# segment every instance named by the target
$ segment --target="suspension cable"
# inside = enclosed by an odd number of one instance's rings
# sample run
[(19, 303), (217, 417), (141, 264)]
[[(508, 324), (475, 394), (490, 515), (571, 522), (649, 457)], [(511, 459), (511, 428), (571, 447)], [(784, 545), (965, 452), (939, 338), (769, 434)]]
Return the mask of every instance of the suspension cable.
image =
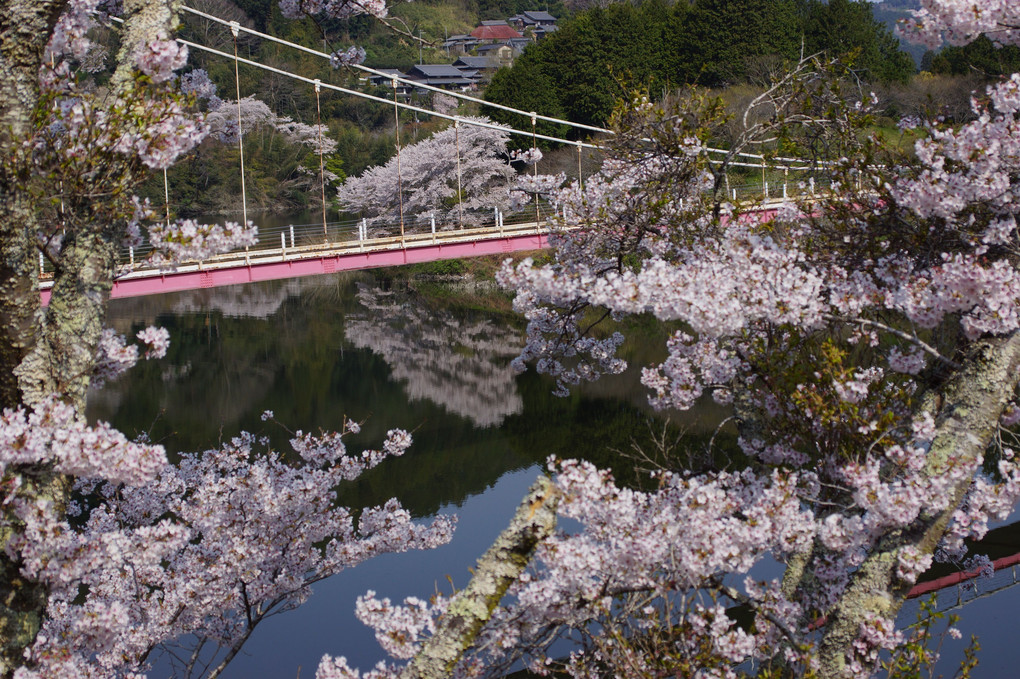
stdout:
[(531, 112), (531, 119), (533, 143), (532, 149), (533, 171), (535, 182), (535, 187), (534, 196), (536, 216), (536, 229), (541, 221), (540, 214), (538, 192), (538, 154), (536, 132), (537, 113)]
[[(350, 64), (351, 67), (374, 76), (394, 79), (404, 84), (429, 91), (440, 92), (456, 98), (528, 117), (532, 113), (458, 92), (433, 86), (411, 79), (387, 73), (358, 64)], [(182, 10), (211, 21), (231, 26), (237, 24), (238, 30), (242, 30), (251, 35), (273, 42), (331, 61), (331, 55), (261, 32), (240, 25), (190, 7), (182, 6)], [(565, 125), (574, 128), (602, 134), (615, 135), (614, 131), (604, 128), (539, 114), (535, 114), (538, 120)], [(758, 160), (764, 159), (764, 155), (740, 152), (736, 156)], [(803, 162), (802, 159), (779, 157), (775, 157), (775, 161), (789, 163)], [(724, 154), (729, 153), (724, 149), (717, 149), (709, 147), (705, 150), (710, 153)], [(732, 162), (729, 164), (750, 167), (757, 167), (757, 165), (745, 165)], [(359, 92), (357, 96), (371, 97)], [(559, 143), (571, 143), (561, 139)], [(811, 169), (809, 168), (790, 168), (794, 169)]]
[(168, 180), (167, 169), (163, 168), (164, 189), (165, 195), (165, 210), (167, 226), (170, 229), (171, 223), (169, 200)]
[(242, 197), (243, 225), (247, 225), (246, 189), (245, 184), (243, 143), (241, 108), (241, 100), (239, 87), (238, 46), (239, 25), (236, 21), (229, 24), (233, 35), (235, 73), (235, 82), (237, 101), (238, 125), (238, 141), (240, 160), (240, 174)]
[[(439, 92), (461, 99), (522, 115), (527, 116), (527, 112), (497, 103), (491, 102), (459, 92), (455, 92), (391, 74), (358, 64), (350, 64), (351, 67), (366, 73), (380, 77), (395, 78), (400, 82), (427, 90)], [(286, 40), (245, 27), (239, 29), (254, 36), (292, 48), (331, 61), (330, 55), (315, 49), (306, 47)], [(603, 128), (540, 115), (539, 119), (593, 132), (613, 134), (610, 130)], [(182, 6), (182, 10), (217, 23), (230, 24), (226, 20), (190, 7)]]
[(403, 244), (405, 233), (402, 188), (402, 179), (400, 158), (401, 154), (399, 112), (397, 105), (397, 89), (398, 81), (394, 78), (391, 82), (393, 89), (394, 105), (395, 127), (396, 147), (397, 151), (396, 156), (396, 163), (398, 186), (398, 198), (399, 214), (401, 233), (401, 241)]
[[(452, 121), (459, 120), (469, 125), (525, 136), (532, 136), (529, 132), (498, 124), (441, 113), (399, 101), (396, 105), (401, 109), (413, 111)], [(351, 89), (323, 82), (320, 87), (330, 90), (393, 106), (392, 100)], [(239, 57), (239, 62), (313, 85), (315, 80), (251, 60)], [(179, 43), (206, 52), (227, 58), (233, 58), (230, 54), (181, 38), (174, 38)], [(583, 142), (568, 140), (538, 133), (537, 138), (562, 144), (582, 144), (587, 148), (598, 149), (598, 146)], [(796, 169), (809, 169), (807, 168), (792, 168)], [(753, 167), (759, 167), (756, 163)]]
[[(507, 126), (473, 120), (441, 113), (405, 103), (398, 103), (401, 108), (452, 121), (460, 120), (469, 125), (502, 131), (519, 135), (530, 135), (525, 131)], [(237, 22), (230, 22), (182, 5), (184, 10), (210, 20), (230, 26), (235, 24), (238, 30), (312, 54), (329, 59), (327, 54), (240, 26)], [(439, 91), (450, 96), (504, 109), (525, 116), (530, 113), (489, 102), (452, 91), (433, 87), (420, 82), (403, 78), (364, 67), (358, 67), (364, 70), (421, 88)], [(241, 63), (311, 84), (315, 80), (251, 60), (237, 57), (235, 48), (234, 58)], [(324, 83), (322, 87), (345, 94), (373, 101), (389, 104), (387, 99), (359, 91)], [(186, 46), (227, 58), (232, 58), (229, 54), (213, 48), (175, 36), (175, 41)], [(600, 146), (580, 141), (570, 140), (538, 133), (537, 138), (561, 144), (576, 144), (584, 148), (599, 150)], [(564, 124), (582, 129), (590, 128), (594, 131), (616, 133), (602, 128), (593, 128), (579, 123), (538, 115), (538, 119)], [(808, 171), (815, 169), (809, 165), (797, 166), (777, 166), (777, 169), (787, 169), (797, 171)], [(736, 167), (758, 168), (761, 164), (730, 161), (728, 165)], [(764, 161), (764, 155), (739, 152), (736, 156)], [(803, 159), (775, 157), (774, 161), (789, 163), (803, 163)], [(705, 147), (708, 153), (728, 153), (724, 150)], [(123, 24), (123, 19), (111, 16), (109, 20)], [(708, 159), (711, 164), (719, 164), (723, 161)]]
[(326, 212), (325, 186), (324, 169), (321, 114), (320, 105), (320, 97), (321, 81), (315, 80), (314, 88), (316, 99), (316, 106), (318, 145), (318, 153), (320, 169), (320, 177), (322, 208), (324, 242), (328, 244), (328, 232)]
[(580, 190), (583, 191), (584, 185), (583, 185), (582, 162), (582, 148), (579, 144), (577, 147), (578, 165), (578, 182)]
[(463, 216), (462, 172), (461, 165), (460, 134), (459, 133), (460, 121), (455, 119), (454, 125), (456, 144), (457, 168), (457, 198), (459, 227), (462, 231), (464, 227)]

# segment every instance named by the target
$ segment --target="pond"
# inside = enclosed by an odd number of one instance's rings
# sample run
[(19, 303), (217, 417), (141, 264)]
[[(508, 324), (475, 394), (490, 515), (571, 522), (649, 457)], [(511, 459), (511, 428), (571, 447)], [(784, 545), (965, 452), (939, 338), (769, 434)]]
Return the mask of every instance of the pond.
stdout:
[[(112, 301), (108, 323), (126, 335), (155, 322), (171, 331), (171, 349), (162, 361), (141, 363), (119, 381), (89, 395), (89, 418), (107, 420), (130, 435), (144, 431), (171, 451), (204, 450), (244, 430), (269, 435), (277, 446), (286, 446), (288, 432), (259, 418), (266, 409), (291, 430), (337, 429), (345, 416), (363, 422), (361, 435), (350, 441), (352, 451), (379, 444), (390, 427), (412, 430), (415, 444), (403, 457), (389, 460), (342, 490), (342, 501), (352, 506), (371, 506), (396, 496), (417, 518), (452, 512), (461, 518), (452, 544), (433, 551), (384, 556), (315, 586), (315, 595), (299, 610), (265, 621), (232, 665), (228, 676), (295, 676), (298, 667), (310, 677), (323, 653), (347, 655), (353, 665), (367, 668), (385, 657), (369, 630), (353, 618), (354, 598), (369, 589), (395, 600), (465, 585), (474, 562), (502, 529), (549, 456), (586, 457), (604, 465), (658, 427), (634, 374), (623, 375), (565, 399), (553, 397), (551, 382), (530, 372), (516, 377), (508, 366), (522, 343), (522, 323), (508, 314), (436, 306), (397, 283), (388, 284), (364, 275), (314, 278)], [(628, 346), (635, 357), (650, 351), (651, 341)]]
[[(259, 417), (265, 409), (290, 430), (338, 430), (346, 416), (363, 423), (361, 435), (349, 441), (351, 451), (377, 446), (389, 428), (413, 430), (414, 444), (402, 458), (391, 459), (341, 490), (342, 502), (355, 507), (372, 506), (396, 496), (417, 518), (453, 512), (460, 520), (452, 543), (433, 551), (381, 556), (314, 586), (314, 594), (300, 609), (265, 620), (227, 671), (226, 677), (312, 677), (322, 654), (346, 655), (351, 665), (365, 670), (386, 657), (369, 629), (353, 618), (355, 598), (370, 589), (395, 601), (465, 586), (476, 561), (503, 527), (549, 457), (584, 457), (602, 466), (613, 466), (619, 478), (634, 478), (633, 461), (620, 455), (636, 444), (648, 447), (665, 422), (648, 407), (634, 370), (561, 398), (551, 396), (552, 382), (529, 372), (515, 377), (508, 365), (522, 344), (523, 323), (510, 313), (465, 308), (419, 294), (405, 284), (361, 273), (302, 279), (112, 301), (108, 323), (128, 336), (152, 323), (170, 330), (171, 348), (164, 360), (142, 363), (121, 379), (89, 394), (89, 418), (107, 420), (130, 436), (143, 431), (173, 452), (208, 449), (243, 430), (268, 435), (277, 446), (286, 447), (288, 431)], [(1015, 588), (968, 606), (961, 629), (982, 635), (980, 677), (1010, 676), (1020, 654), (1004, 619), (1019, 601)], [(726, 413), (707, 405), (671, 423), (686, 432), (688, 445), (703, 446)], [(624, 347), (624, 356), (637, 365), (653, 362), (664, 343), (660, 328), (640, 327)], [(485, 284), (445, 283), (447, 298), (486, 296)], [(158, 661), (152, 677), (167, 676), (169, 666)], [(961, 657), (955, 643), (945, 649), (947, 657)], [(724, 433), (715, 444), (732, 445), (732, 435)]]

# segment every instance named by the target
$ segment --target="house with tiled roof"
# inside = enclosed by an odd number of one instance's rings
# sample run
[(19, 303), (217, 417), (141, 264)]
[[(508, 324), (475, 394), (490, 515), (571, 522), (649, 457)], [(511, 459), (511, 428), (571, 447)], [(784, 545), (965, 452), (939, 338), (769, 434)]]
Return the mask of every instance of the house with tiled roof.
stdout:
[(493, 62), (493, 60), (486, 56), (462, 56), (453, 63), (453, 66), (462, 69), (472, 69), (480, 71), (495, 70), (499, 67), (498, 63)]
[(419, 64), (411, 68), (405, 75), (407, 79), (412, 80), (436, 87), (461, 90), (471, 89), (476, 86), (479, 78), (478, 70), (473, 69), (463, 70), (448, 64)]
[(556, 25), (543, 25), (541, 26), (536, 26), (533, 30), (533, 35), (536, 40), (539, 40), (556, 31), (559, 27)]
[(480, 41), (492, 42), (509, 40), (510, 39), (523, 37), (520, 33), (512, 28), (504, 21), (494, 22), (490, 21), (486, 21), (472, 31), (470, 35)]
[(469, 35), (463, 34), (457, 34), (448, 37), (441, 46), (450, 54), (465, 54), (479, 44), (479, 40)]
[(483, 57), (492, 61), (500, 65), (509, 65), (515, 55), (514, 48), (507, 42), (495, 42), (478, 46), (475, 51), (479, 57)]
[(556, 18), (547, 12), (543, 11), (527, 11), (509, 18), (509, 23), (515, 26), (520, 30), (530, 27), (540, 27), (551, 26), (556, 23)]
[(479, 81), (483, 80), (487, 81), (495, 71), (506, 63), (501, 62), (497, 55), (490, 54), (488, 55), (483, 54), (478, 56), (462, 56), (452, 64), (466, 73), (475, 73)]
[[(368, 79), (372, 85), (379, 86), (392, 87), (393, 77), (404, 77), (404, 74), (398, 69), (376, 69), (383, 75), (371, 75)], [(411, 87), (405, 83), (398, 82), (396, 89), (398, 94), (405, 95), (410, 92)]]

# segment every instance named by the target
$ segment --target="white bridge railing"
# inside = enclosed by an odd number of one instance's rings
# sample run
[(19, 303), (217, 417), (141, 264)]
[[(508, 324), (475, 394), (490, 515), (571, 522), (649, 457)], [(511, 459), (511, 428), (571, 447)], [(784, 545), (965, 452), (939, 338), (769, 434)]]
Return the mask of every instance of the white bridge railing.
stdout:
[[(199, 262), (188, 262), (177, 265), (175, 272), (225, 268), (271, 262), (287, 261), (354, 252), (368, 252), (427, 246), (431, 244), (464, 242), (550, 231), (552, 217), (558, 216), (552, 206), (543, 202), (536, 208), (532, 204), (512, 214), (504, 214), (494, 208), (492, 214), (474, 225), (460, 228), (455, 224), (438, 224), (434, 218), (420, 216), (405, 220), (402, 228), (399, 222), (381, 223), (363, 219), (259, 228), (258, 243), (244, 250), (237, 250)], [(770, 204), (796, 197), (809, 197), (822, 191), (822, 186), (813, 182), (801, 182), (797, 184), (755, 185), (730, 187), (728, 197), (732, 202)], [(146, 244), (137, 248), (124, 247), (121, 252), (118, 279), (136, 278), (164, 275), (168, 270), (149, 263), (152, 247)], [(40, 284), (44, 289), (51, 284), (52, 267), (40, 256)]]

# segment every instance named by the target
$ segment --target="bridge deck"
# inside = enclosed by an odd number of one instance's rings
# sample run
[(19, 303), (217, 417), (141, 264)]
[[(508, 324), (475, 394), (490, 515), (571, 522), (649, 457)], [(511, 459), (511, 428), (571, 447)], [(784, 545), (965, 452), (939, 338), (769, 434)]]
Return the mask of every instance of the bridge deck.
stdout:
[[(139, 267), (115, 279), (110, 298), (120, 298), (331, 273), (342, 271), (384, 267), (458, 258), (507, 253), (548, 247), (548, 229), (543, 223), (527, 222), (519, 224), (507, 224), (501, 228), (491, 227), (377, 238), (233, 252), (198, 263), (183, 264), (172, 270)], [(44, 279), (40, 284), (43, 304), (48, 304), (52, 282)]]

